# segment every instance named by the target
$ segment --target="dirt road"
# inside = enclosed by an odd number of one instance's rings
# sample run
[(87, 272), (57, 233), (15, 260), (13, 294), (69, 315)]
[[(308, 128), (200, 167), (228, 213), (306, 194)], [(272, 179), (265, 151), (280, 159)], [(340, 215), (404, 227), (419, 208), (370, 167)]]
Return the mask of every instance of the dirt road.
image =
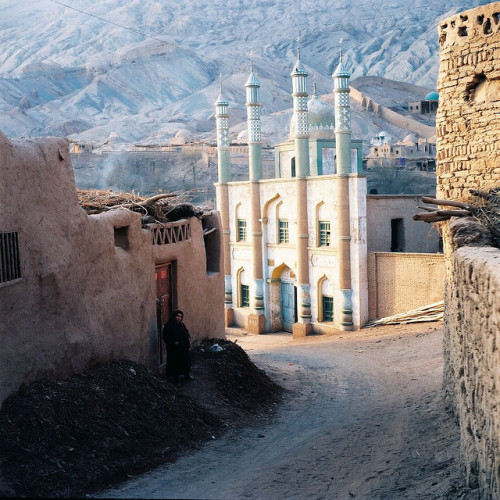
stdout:
[(228, 432), (222, 439), (212, 441), (201, 450), (114, 489), (101, 493), (105, 497), (150, 498), (265, 499), (346, 499), (353, 498), (376, 499), (412, 499), (475, 498), (462, 487), (458, 459), (458, 430), (451, 416), (445, 411), (442, 396), (442, 326), (439, 322), (411, 326), (405, 325), (364, 330), (339, 336), (316, 336), (293, 340), (289, 334), (243, 335), (241, 331), (231, 330), (227, 338), (237, 341), (248, 353), (253, 361), (287, 389), (283, 405), (274, 410), (274, 415), (257, 426)]

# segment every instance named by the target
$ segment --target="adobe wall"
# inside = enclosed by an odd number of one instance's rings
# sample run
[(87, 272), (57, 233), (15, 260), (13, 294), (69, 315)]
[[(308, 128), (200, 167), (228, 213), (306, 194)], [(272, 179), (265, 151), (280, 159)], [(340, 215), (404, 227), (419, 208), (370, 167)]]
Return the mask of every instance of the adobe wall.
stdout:
[(500, 358), (499, 354), (500, 338), (500, 249), (488, 247), (463, 247), (456, 251), (452, 257), (447, 287), (445, 315), (446, 334), (445, 339), (446, 364), (445, 375), (445, 385), (460, 426), (462, 458), (465, 464), (467, 483), (472, 487), (480, 486), (480, 498), (500, 498)]
[(466, 199), (470, 197), (469, 188), (486, 190), (500, 184), (500, 63), (500, 1), (481, 7), (465, 11), (442, 22), (439, 27), (440, 45), (440, 66), (438, 83), (439, 103), (436, 122), (437, 136), (437, 197), (448, 199)]
[[(115, 358), (125, 358), (151, 365), (154, 359), (153, 321), (155, 314), (153, 280), (154, 266), (150, 233), (141, 229), (140, 214), (120, 211), (89, 217), (78, 204), (67, 141), (63, 139), (47, 138), (12, 143), (0, 132), (1, 172), (0, 197), (1, 209), (0, 232), (18, 232), (21, 267), (21, 280), (0, 285), (0, 365), (2, 369), (0, 383), (0, 402), (21, 384), (46, 375), (64, 375), (83, 370), (90, 364)], [(128, 249), (115, 246), (114, 228), (128, 227)]]
[[(175, 262), (177, 278), (175, 285), (175, 302), (174, 307), (181, 309), (184, 314), (184, 321), (191, 335), (194, 344), (202, 338), (209, 337), (225, 338), (224, 313), (224, 288), (223, 255), (221, 239), (222, 235), (222, 225), (217, 212), (201, 221), (194, 217), (190, 219), (191, 236), (190, 240), (184, 241), (169, 245), (153, 246), (155, 265)], [(216, 227), (216, 231), (205, 237), (203, 236), (204, 224), (208, 230)], [(210, 262), (210, 251), (212, 243), (216, 244), (212, 247), (214, 259), (207, 269), (207, 256)], [(211, 243), (210, 238), (214, 239)]]
[(369, 252), (391, 252), (391, 219), (403, 218), (405, 245), (405, 252), (422, 253), (434, 253), (439, 251), (439, 234), (433, 226), (414, 221), (412, 217), (418, 211), (417, 206), (422, 204), (421, 195), (367, 195), (367, 240)]
[[(64, 376), (81, 371), (98, 362), (126, 358), (156, 369), (158, 362), (158, 335), (156, 323), (156, 294), (154, 278), (155, 264), (177, 260), (177, 293), (179, 304), (185, 311), (186, 321), (195, 341), (203, 336), (224, 337), (224, 299), (223, 272), (214, 272), (218, 268), (222, 270), (222, 252), (220, 246), (220, 224), (218, 214), (211, 215), (205, 222), (191, 217), (191, 238), (187, 241), (154, 248), (152, 233), (142, 228), (140, 214), (124, 210), (116, 210), (97, 215), (88, 216), (78, 203), (67, 140), (48, 138), (11, 142), (0, 131), (0, 233), (18, 232), (21, 279), (0, 283), (0, 367), (0, 402), (22, 384), (46, 376)], [(219, 229), (204, 238), (204, 223)], [(207, 256), (213, 271), (207, 270)]]
[[(460, 426), (462, 455), (469, 487), (479, 487), (481, 498), (498, 498), (500, 494), (500, 458), (499, 369), (499, 356), (497, 346), (499, 330), (499, 316), (500, 250), (489, 247), (464, 247), (453, 251), (449, 226), (444, 225), (445, 254), (447, 270), (445, 300), (445, 358), (444, 381), (449, 403), (454, 410)], [(440, 94), (437, 122), (437, 198), (468, 200), (471, 196), (468, 189), (488, 190), (500, 185), (500, 34), (500, 1), (488, 5), (465, 11), (442, 22), (438, 28), (441, 48), (438, 90)]]
[(440, 254), (416, 253), (368, 252), (368, 273), (369, 321), (401, 313), (443, 300), (444, 293), (445, 273), (444, 256)]

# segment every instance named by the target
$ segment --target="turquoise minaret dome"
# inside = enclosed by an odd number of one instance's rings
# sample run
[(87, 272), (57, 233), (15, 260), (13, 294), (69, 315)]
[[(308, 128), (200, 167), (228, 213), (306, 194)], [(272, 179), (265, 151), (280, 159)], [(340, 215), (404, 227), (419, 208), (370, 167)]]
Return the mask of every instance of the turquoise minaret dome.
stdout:
[(230, 165), (230, 149), (229, 126), (228, 103), (222, 96), (222, 80), (220, 76), (220, 91), (219, 96), (215, 103), (216, 111), (217, 138), (218, 154), (218, 179), (220, 183), (225, 183), (231, 180)]
[(246, 89), (247, 122), (248, 132), (249, 160), (249, 172), (250, 180), (258, 180), (262, 178), (262, 155), (261, 150), (262, 146), (261, 129), (261, 106), (259, 92), (260, 84), (255, 74), (252, 61), (251, 66), (251, 72), (245, 85)]

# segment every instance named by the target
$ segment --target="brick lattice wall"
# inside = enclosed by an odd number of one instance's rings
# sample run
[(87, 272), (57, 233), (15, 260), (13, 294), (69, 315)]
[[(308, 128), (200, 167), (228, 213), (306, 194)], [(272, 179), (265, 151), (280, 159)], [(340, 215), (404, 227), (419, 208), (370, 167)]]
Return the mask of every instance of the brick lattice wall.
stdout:
[(401, 313), (443, 300), (445, 273), (444, 259), (443, 254), (411, 253), (370, 252), (368, 258), (369, 315), (370, 320), (377, 319)]

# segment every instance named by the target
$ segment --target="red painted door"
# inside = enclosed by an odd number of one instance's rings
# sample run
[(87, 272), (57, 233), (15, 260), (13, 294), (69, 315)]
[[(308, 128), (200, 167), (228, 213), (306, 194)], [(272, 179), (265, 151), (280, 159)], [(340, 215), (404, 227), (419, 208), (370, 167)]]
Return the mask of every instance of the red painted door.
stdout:
[(165, 363), (166, 358), (166, 348), (161, 336), (163, 325), (167, 322), (172, 311), (172, 273), (171, 264), (164, 264), (166, 265), (157, 266), (155, 272), (156, 294), (157, 312), (158, 342), (159, 364)]

